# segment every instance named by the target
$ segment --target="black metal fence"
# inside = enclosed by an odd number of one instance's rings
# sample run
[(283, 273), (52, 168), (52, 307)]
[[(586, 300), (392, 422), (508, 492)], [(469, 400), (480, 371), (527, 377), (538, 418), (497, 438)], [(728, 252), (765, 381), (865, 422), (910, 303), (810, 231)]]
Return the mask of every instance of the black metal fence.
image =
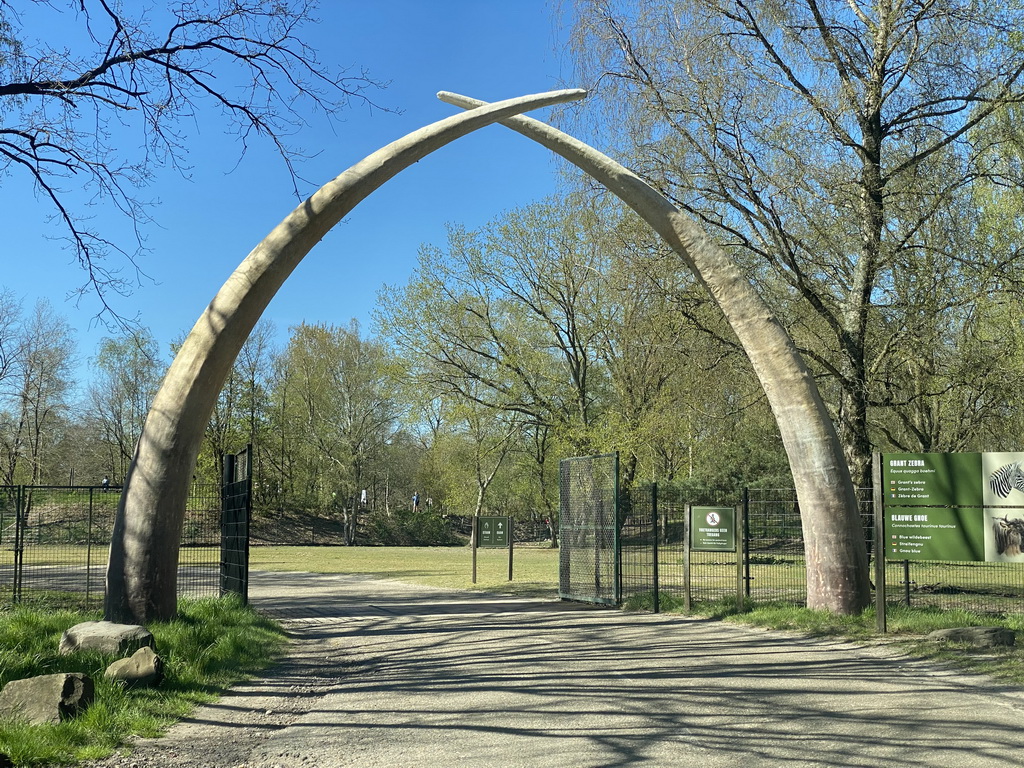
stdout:
[[(114, 518), (120, 496), (120, 489), (97, 486), (0, 486), (0, 608), (16, 603), (42, 604), (88, 608), (101, 606), (104, 594), (105, 571)], [(194, 485), (191, 492), (184, 523), (179, 560), (178, 585), (180, 594), (192, 596), (215, 596), (220, 594), (221, 546), (221, 487), (214, 485)]]
[[(632, 489), (624, 506), (629, 511), (622, 520), (620, 570), (622, 599), (643, 595), (667, 595), (686, 602), (740, 598), (758, 603), (781, 602), (801, 605), (806, 602), (806, 571), (799, 504), (793, 489), (712, 489), (687, 493), (649, 486)], [(1024, 564), (1005, 562), (886, 561), (884, 570), (887, 607), (906, 606), (969, 610), (981, 613), (1024, 613)], [(686, 508), (690, 505), (737, 507), (743, 524), (737, 552), (686, 552), (684, 536)], [(870, 489), (859, 491), (863, 527), (874, 573), (873, 537), (875, 521)]]
[(252, 454), (251, 445), (240, 454), (226, 456), (221, 491), (222, 510), (221, 521), (220, 562), (220, 592), (239, 594), (244, 601), (248, 602), (249, 568), (249, 545), (251, 514), (252, 482)]

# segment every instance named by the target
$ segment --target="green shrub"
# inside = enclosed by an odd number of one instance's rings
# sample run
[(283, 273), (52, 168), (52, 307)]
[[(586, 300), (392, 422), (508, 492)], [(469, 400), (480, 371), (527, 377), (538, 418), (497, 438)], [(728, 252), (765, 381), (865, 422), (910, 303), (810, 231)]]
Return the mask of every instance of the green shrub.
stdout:
[(415, 512), (408, 510), (397, 510), (390, 514), (375, 513), (368, 517), (366, 529), (367, 537), (372, 544), (384, 546), (455, 546), (465, 543), (450, 530), (446, 522), (435, 511), (422, 509)]

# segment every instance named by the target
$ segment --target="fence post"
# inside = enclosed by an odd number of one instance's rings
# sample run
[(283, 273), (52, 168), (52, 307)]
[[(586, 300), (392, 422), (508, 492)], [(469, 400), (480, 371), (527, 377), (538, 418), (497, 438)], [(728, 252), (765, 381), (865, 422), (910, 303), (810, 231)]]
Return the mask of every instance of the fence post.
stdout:
[(684, 610), (689, 613), (692, 605), (691, 586), (690, 527), (691, 509), (693, 505), (686, 503), (685, 508), (683, 531), (684, 535), (683, 566)]
[(653, 482), (651, 488), (651, 502), (652, 536), (653, 584), (653, 610), (655, 614), (660, 612), (659, 558), (658, 541), (659, 532), (657, 483)]
[(17, 604), (21, 602), (23, 555), (26, 521), (23, 514), (24, 498), (24, 486), (17, 486), (15, 497), (15, 533), (14, 556), (14, 569), (12, 591), (12, 602)]
[(620, 526), (620, 496), (619, 473), (620, 466), (619, 459), (619, 453), (617, 450), (614, 455), (614, 469), (613, 473), (614, 491), (613, 527), (614, 565), (614, 605), (621, 605), (621, 594), (622, 590), (621, 577), (621, 553)]
[(882, 483), (882, 477), (881, 454), (876, 452), (873, 456), (872, 480), (873, 488), (874, 536), (873, 546), (875, 557), (875, 587), (876, 631), (883, 634), (887, 632), (886, 597), (886, 546), (884, 524), (884, 489)]
[(86, 574), (85, 601), (87, 605), (91, 595), (91, 563), (92, 541), (92, 534), (94, 518), (94, 499), (93, 495), (94, 489), (90, 487), (89, 492), (86, 556)]

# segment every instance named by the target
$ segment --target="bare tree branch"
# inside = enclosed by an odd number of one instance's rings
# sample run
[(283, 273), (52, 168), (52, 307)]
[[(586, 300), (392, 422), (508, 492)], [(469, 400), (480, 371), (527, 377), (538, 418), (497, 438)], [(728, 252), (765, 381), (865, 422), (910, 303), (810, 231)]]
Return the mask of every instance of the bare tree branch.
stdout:
[[(87, 275), (82, 291), (98, 296), (105, 320), (124, 324), (110, 302), (110, 295), (127, 293), (143, 277), (136, 258), (145, 251), (141, 224), (148, 220), (147, 205), (138, 194), (165, 165), (187, 176), (187, 123), (215, 121), (240, 139), (240, 158), (254, 139), (270, 142), (290, 173), (296, 196), (302, 181), (295, 163), (304, 156), (292, 139), (315, 113), (330, 119), (357, 102), (374, 108), (369, 91), (383, 86), (362, 72), (354, 73), (324, 65), (302, 36), (316, 21), (313, 0), (215, 0), (123, 6), (103, 0), (55, 0), (18, 11), (10, 2), (0, 2), (0, 171), (38, 191)], [(136, 235), (134, 244), (114, 243), (97, 231), (73, 199), (73, 192), (95, 190), (96, 201), (115, 207), (134, 224)], [(31, 11), (34, 21), (62, 11), (64, 22), (75, 17), (91, 42), (72, 51), (56, 43), (31, 45), (22, 17)], [(125, 128), (141, 136), (137, 155), (115, 139)]]

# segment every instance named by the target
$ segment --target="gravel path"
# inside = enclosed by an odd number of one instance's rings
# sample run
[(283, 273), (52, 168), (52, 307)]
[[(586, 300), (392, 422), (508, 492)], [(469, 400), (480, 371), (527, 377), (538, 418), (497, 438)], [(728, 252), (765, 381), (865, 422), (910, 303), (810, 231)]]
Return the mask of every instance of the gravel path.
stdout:
[(915, 768), (973, 768), (1024, 765), (1020, 725), (1024, 718), (1024, 697), (979, 678), (966, 678), (874, 648), (810, 639), (673, 616), (637, 615), (561, 603), (448, 592), (357, 577), (298, 574), (254, 574), (253, 605), (283, 620), (294, 640), (289, 656), (263, 679), (237, 687), (217, 703), (202, 708), (161, 739), (139, 741), (130, 754), (94, 764), (108, 768), (159, 768), (207, 766), (211, 768), (485, 766), (692, 766), (700, 768), (767, 766), (911, 766)]

